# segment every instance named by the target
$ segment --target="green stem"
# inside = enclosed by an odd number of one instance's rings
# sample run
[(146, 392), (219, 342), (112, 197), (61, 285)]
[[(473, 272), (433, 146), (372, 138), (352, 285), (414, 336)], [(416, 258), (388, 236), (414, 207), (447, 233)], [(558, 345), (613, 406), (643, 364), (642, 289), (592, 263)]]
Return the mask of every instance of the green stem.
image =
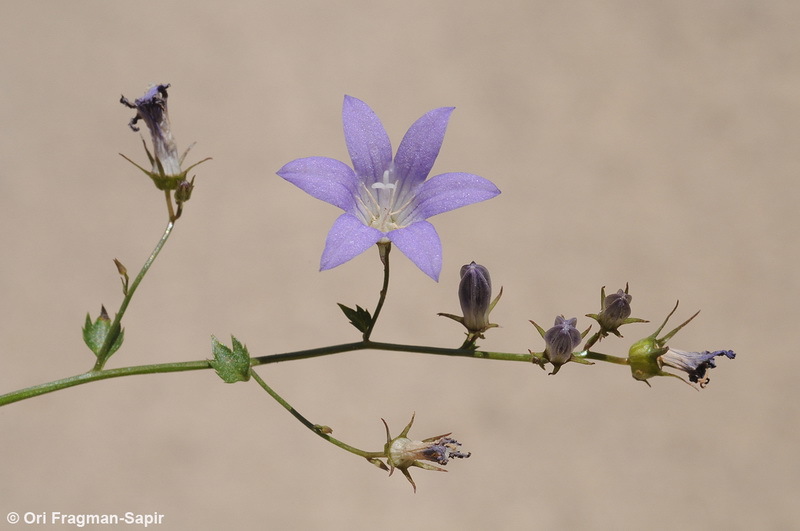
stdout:
[(265, 364), (307, 359), (339, 353), (363, 350), (377, 350), (405, 352), (484, 359), (506, 361), (516, 361), (531, 362), (532, 357), (531, 353), (516, 353), (494, 352), (479, 350), (446, 348), (389, 343), (366, 341), (350, 343), (286, 353), (269, 355), (251, 358), (251, 364), (255, 366)]
[(100, 350), (97, 354), (97, 360), (91, 372), (102, 370), (110, 356), (109, 351), (119, 335), (121, 328), (121, 320), (138, 286), (157, 257), (170, 235), (174, 226), (174, 221), (170, 219), (161, 238), (148, 258), (137, 276), (127, 290), (123, 300)]
[(602, 353), (591, 351), (585, 351), (581, 353), (583, 358), (606, 362), (621, 365), (629, 365), (629, 361), (628, 358), (625, 358), (608, 355)]
[(584, 351), (588, 351), (601, 337), (605, 337), (603, 336), (603, 332), (602, 330), (593, 334), (586, 342), (583, 348)]
[(164, 190), (165, 194), (166, 201), (168, 209), (168, 216), (170, 221), (174, 223), (177, 219), (177, 216), (175, 215), (172, 203), (170, 190)]
[[(286, 353), (274, 354), (251, 358), (251, 366), (256, 366), (282, 362), (293, 361), (362, 350), (377, 350), (416, 353), (503, 361), (530, 362), (533, 356), (529, 353), (517, 353), (495, 352), (480, 350), (444, 348), (437, 347), (362, 341)], [(100, 380), (125, 376), (202, 370), (212, 368), (207, 359), (198, 361), (180, 362), (135, 366), (112, 369), (94, 370), (84, 373), (0, 395), (0, 406), (59, 390)], [(590, 351), (582, 354), (583, 358), (623, 365), (628, 365), (627, 359)]]
[(376, 322), (385, 301), (388, 289), (390, 271), (389, 260), (389, 254), (391, 250), (391, 243), (378, 243), (380, 258), (384, 266), (384, 275), (382, 288), (379, 295), (379, 299), (372, 317), (369, 327), (362, 337), (364, 342), (368, 342)]
[(347, 444), (331, 436), (325, 432), (322, 426), (313, 424), (308, 420), (269, 386), (255, 371), (251, 371), (252, 376), (266, 392), (306, 427), (314, 433), (329, 442), (351, 453), (368, 459), (385, 457), (384, 452), (369, 452), (358, 449)]
[(207, 360), (145, 365), (95, 371), (95, 370), (46, 383), (33, 386), (6, 394), (0, 396), (0, 406), (67, 388), (100, 380), (127, 376), (147, 374), (178, 372), (207, 369), (211, 367)]

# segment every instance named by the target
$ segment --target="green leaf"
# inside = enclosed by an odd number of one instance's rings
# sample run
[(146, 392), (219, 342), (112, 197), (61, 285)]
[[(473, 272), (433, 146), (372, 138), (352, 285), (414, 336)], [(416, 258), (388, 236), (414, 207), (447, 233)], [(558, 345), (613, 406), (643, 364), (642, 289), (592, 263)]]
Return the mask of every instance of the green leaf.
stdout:
[(250, 378), (250, 356), (245, 345), (241, 344), (234, 336), (231, 336), (233, 349), (232, 350), (212, 336), (212, 352), (215, 358), (209, 362), (221, 379), (227, 383), (235, 383), (241, 381), (248, 381)]
[(366, 333), (369, 329), (372, 323), (372, 318), (369, 311), (357, 305), (355, 310), (340, 303), (337, 303), (340, 308), (353, 326), (361, 332)]
[(85, 324), (82, 330), (84, 342), (96, 356), (100, 356), (102, 348), (110, 332), (116, 334), (111, 346), (105, 356), (106, 359), (118, 350), (122, 344), (124, 339), (124, 330), (119, 328), (116, 332), (112, 332), (112, 322), (109, 317), (105, 308), (101, 305), (101, 311), (96, 321), (92, 322), (89, 314), (87, 313)]

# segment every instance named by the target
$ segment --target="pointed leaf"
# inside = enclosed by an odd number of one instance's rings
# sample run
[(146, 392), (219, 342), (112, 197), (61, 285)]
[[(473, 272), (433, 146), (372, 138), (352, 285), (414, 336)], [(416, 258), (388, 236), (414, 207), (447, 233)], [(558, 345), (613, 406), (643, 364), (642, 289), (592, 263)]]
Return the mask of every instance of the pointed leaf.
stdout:
[[(101, 306), (101, 312), (96, 321), (92, 322), (89, 314), (87, 313), (85, 324), (82, 330), (84, 342), (96, 356), (99, 356), (112, 327), (112, 323), (104, 307)], [(124, 339), (124, 329), (119, 329), (108, 352), (104, 355), (106, 359), (120, 348)]]
[(210, 364), (223, 381), (227, 383), (233, 383), (241, 381), (248, 381), (250, 377), (250, 357), (246, 347), (238, 341), (235, 337), (231, 336), (233, 348), (232, 350), (212, 336), (212, 352), (214, 356), (214, 360), (209, 360)]
[(369, 311), (357, 305), (355, 310), (337, 302), (337, 304), (353, 326), (361, 332), (365, 333), (368, 331), (372, 321), (371, 315)]

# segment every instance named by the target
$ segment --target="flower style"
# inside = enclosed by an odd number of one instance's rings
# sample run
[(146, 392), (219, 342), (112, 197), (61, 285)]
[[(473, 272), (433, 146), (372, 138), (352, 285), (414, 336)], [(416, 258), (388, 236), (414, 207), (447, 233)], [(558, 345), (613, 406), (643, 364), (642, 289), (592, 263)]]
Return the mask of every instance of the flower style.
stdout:
[(345, 96), (342, 112), (345, 138), (353, 168), (340, 161), (325, 157), (311, 157), (294, 160), (283, 166), (277, 174), (309, 194), (344, 210), (329, 230), (319, 269), (326, 270), (345, 263), (377, 243), (392, 243), (427, 275), (438, 282), (442, 264), (441, 243), (437, 232), (427, 219), (435, 215), (494, 197), (501, 192), (487, 179), (468, 173), (445, 173), (426, 180), (441, 147), (452, 107), (434, 109), (423, 116), (411, 126), (401, 142), (393, 159), (390, 140), (378, 117), (365, 102), (350, 96)]

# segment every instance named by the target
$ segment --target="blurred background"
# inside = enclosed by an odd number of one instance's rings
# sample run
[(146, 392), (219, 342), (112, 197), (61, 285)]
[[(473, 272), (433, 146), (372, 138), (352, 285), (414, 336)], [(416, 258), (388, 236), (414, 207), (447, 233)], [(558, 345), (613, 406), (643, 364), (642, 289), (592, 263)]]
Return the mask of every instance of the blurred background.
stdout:
[(410, 123), (434, 107), (456, 106), (434, 174), (462, 170), (490, 178), (504, 192), (496, 199), (432, 218), (444, 244), (444, 268), (438, 285), (395, 251), (389, 296), (373, 340), (458, 347), (464, 337), (459, 326), (435, 313), (458, 313), (458, 268), (473, 260), (489, 267), (496, 289), (505, 288), (483, 348), (520, 353), (544, 347), (529, 318), (548, 327), (559, 313), (589, 324), (584, 314), (598, 311), (602, 285), (612, 293), (630, 283), (634, 314), (652, 323), (627, 326), (624, 339), (608, 338), (597, 350), (624, 356), (631, 342), (651, 334), (679, 298), (674, 326), (701, 308), (701, 314), (670, 343), (683, 350), (734, 349), (737, 360), (721, 360), (701, 393), (673, 378), (637, 383), (624, 366), (567, 364), (556, 377), (524, 364), (369, 351), (262, 367), (258, 373), (311, 421), (333, 427), (335, 436), (360, 448), (379, 450), (384, 441), (383, 417), (396, 434), (416, 411), (412, 435), (422, 438), (452, 431), (473, 456), (449, 463), (447, 474), (415, 470), (416, 495), (401, 474), (387, 474), (313, 436), (254, 383), (224, 385), (212, 371), (134, 377), (93, 383), (0, 408), (0, 526), (8, 512), (161, 513), (167, 529), (267, 528), (272, 529), (786, 529), (798, 525), (800, 484), (797, 365), (790, 328), (799, 290), (797, 228), (800, 121), (800, 3), (766, 0), (638, 2), (455, 1), (145, 2), (7, 2), (0, 10), (0, 338), (0, 393), (87, 371), (95, 359), (80, 338), (86, 312), (96, 317), (103, 303), (113, 316), (122, 298), (114, 257), (135, 274), (161, 235), (167, 218), (162, 194), (118, 152), (145, 164), (140, 138), (126, 126), (133, 114), (117, 100), (140, 97), (151, 83), (171, 83), (169, 106), (179, 148), (197, 142), (188, 159), (214, 158), (196, 169), (196, 189), (171, 239), (135, 296), (124, 321), (126, 342), (107, 367), (209, 359), (211, 333), (227, 343), (233, 333), (257, 356), (358, 340), (335, 303), (374, 307), (382, 277), (375, 250), (333, 270), (317, 272), (325, 237), (339, 210), (306, 195), (274, 174), (291, 159), (319, 154), (349, 162), (340, 123), (343, 94), (361, 98), (377, 112), (396, 147)]

